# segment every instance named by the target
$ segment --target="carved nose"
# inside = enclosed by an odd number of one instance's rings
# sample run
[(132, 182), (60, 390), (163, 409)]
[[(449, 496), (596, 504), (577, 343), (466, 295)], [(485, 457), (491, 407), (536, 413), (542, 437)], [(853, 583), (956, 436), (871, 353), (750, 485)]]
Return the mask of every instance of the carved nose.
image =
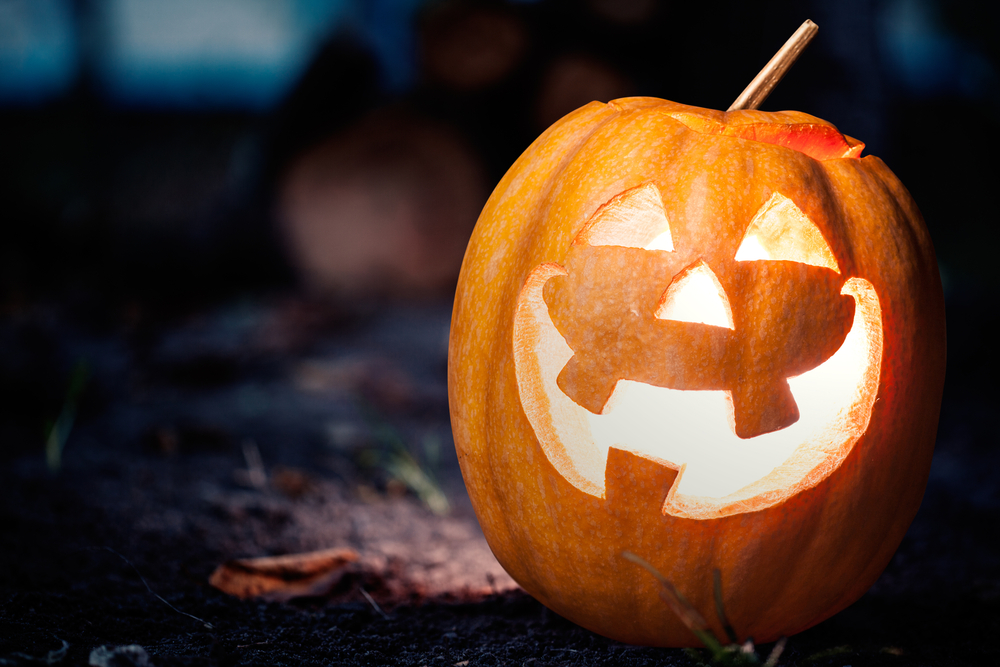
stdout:
[(663, 294), (654, 315), (658, 319), (698, 323), (734, 329), (732, 310), (725, 292), (716, 276), (706, 263), (700, 260), (675, 278)]

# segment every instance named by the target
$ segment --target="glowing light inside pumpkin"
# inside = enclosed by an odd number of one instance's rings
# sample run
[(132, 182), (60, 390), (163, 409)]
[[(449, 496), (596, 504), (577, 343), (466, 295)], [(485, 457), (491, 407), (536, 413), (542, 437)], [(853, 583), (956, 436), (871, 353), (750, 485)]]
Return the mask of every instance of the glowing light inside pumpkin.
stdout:
[(726, 327), (730, 329), (735, 328), (730, 304), (718, 279), (708, 266), (703, 262), (699, 262), (673, 281), (664, 294), (654, 316), (660, 319), (668, 319)]

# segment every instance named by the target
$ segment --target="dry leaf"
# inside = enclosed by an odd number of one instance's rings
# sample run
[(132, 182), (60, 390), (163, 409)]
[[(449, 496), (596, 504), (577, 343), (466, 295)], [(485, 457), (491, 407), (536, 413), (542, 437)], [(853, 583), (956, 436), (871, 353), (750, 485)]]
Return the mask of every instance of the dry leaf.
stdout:
[(298, 597), (323, 595), (343, 577), (346, 566), (358, 560), (358, 552), (348, 548), (333, 548), (319, 551), (273, 557), (231, 560), (221, 565), (209, 577), (209, 583), (221, 591), (240, 598), (263, 597), (271, 600), (284, 601)]

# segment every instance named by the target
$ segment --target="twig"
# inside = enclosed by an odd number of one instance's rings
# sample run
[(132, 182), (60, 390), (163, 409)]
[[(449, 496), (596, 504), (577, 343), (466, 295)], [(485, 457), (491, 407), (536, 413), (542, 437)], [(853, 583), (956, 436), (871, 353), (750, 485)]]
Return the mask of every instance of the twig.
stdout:
[(725, 613), (722, 594), (721, 571), (717, 568), (713, 570), (713, 583), (716, 612), (720, 622), (730, 641), (735, 644), (739, 644), (739, 638)]
[(413, 456), (399, 433), (389, 424), (381, 418), (373, 407), (360, 402), (359, 407), (376, 440), (386, 447), (381, 450), (366, 450), (362, 452), (368, 460), (364, 465), (378, 466), (416, 494), (419, 499), (435, 514), (444, 516), (450, 512), (450, 504), (442, 489), (429, 470), (424, 470)]
[[(701, 615), (670, 581), (665, 578), (654, 566), (635, 554), (624, 550), (622, 557), (643, 567), (658, 580), (662, 588), (660, 596), (685, 625), (703, 644), (709, 652), (711, 661), (715, 664), (736, 667), (775, 667), (786, 645), (786, 638), (782, 637), (776, 643), (766, 661), (762, 661), (756, 652), (752, 638), (740, 645), (737, 635), (725, 613), (721, 589), (721, 572), (717, 569), (713, 570), (713, 579), (716, 609), (719, 621), (732, 643), (724, 646), (719, 640)], [(686, 649), (687, 654), (700, 665), (705, 665), (698, 652), (692, 649)]]
[(814, 662), (822, 659), (829, 658), (852, 652), (852, 647), (848, 645), (842, 645), (840, 646), (834, 647), (817, 652), (810, 655), (805, 658), (805, 662), (808, 663)]
[(815, 36), (819, 26), (810, 20), (806, 20), (786, 42), (757, 75), (730, 107), (729, 111), (745, 109), (757, 109), (768, 96), (798, 58), (806, 47)]
[(628, 560), (641, 566), (653, 575), (661, 585), (660, 596), (684, 624), (715, 657), (725, 654), (725, 649), (712, 632), (707, 622), (704, 618), (675, 586), (669, 581), (652, 565), (632, 552), (624, 551), (621, 555)]
[(764, 667), (775, 667), (784, 649), (787, 642), (787, 637), (781, 637), (775, 644), (764, 665)]
[(51, 425), (46, 436), (45, 450), (47, 464), (51, 472), (55, 473), (60, 470), (62, 459), (62, 454), (74, 424), (80, 397), (86, 385), (89, 373), (89, 367), (85, 360), (81, 359), (75, 366), (71, 377), (70, 384), (58, 417)]
[(241, 446), (247, 466), (246, 479), (247, 483), (256, 490), (264, 490), (267, 485), (267, 475), (258, 446), (255, 441), (251, 439), (246, 439)]
[(165, 599), (154, 591), (143, 576), (133, 564), (125, 557), (110, 547), (104, 546), (103, 549), (106, 550), (122, 559), (128, 566), (132, 568), (150, 593), (174, 611), (179, 614), (186, 616), (203, 624), (206, 629), (214, 629), (212, 624), (196, 616), (182, 611), (178, 609)]
[(358, 589), (374, 609), (377, 612), (382, 616), (384, 620), (389, 620), (388, 616), (375, 601), (364, 588)]

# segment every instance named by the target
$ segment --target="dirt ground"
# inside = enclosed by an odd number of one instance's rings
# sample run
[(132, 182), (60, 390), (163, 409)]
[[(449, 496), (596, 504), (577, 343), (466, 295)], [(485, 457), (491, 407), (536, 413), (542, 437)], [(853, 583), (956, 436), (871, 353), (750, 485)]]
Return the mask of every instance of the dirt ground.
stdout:
[[(62, 664), (155, 665), (695, 665), (689, 652), (627, 646), (589, 633), (552, 613), (521, 591), (496, 563), (479, 530), (461, 479), (448, 425), (446, 356), (449, 303), (437, 302), (346, 314), (295, 296), (240, 300), (191, 312), (165, 313), (134, 304), (83, 317), (69, 305), (26, 304), (0, 319), (0, 364), (4, 404), (0, 464), (0, 665)], [(1000, 500), (994, 402), (967, 375), (952, 376), (949, 383), (931, 480), (919, 515), (884, 575), (866, 596), (836, 617), (789, 639), (780, 665), (996, 665), (1000, 632)], [(208, 585), (214, 568), (232, 559), (288, 554), (347, 546), (359, 556), (322, 590), (288, 601), (242, 600)], [(959, 307), (948, 312), (959, 336), (974, 329)], [(62, 432), (45, 431), (46, 420), (56, 420)]]

